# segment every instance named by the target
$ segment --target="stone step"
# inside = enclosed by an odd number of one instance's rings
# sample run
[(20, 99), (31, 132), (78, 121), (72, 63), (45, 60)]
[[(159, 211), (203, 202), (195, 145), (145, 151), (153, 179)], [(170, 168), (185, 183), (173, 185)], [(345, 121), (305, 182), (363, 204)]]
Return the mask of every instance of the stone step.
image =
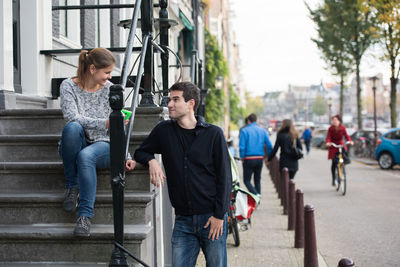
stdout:
[[(91, 229), (91, 236), (87, 238), (78, 238), (73, 236), (73, 232), (74, 224), (34, 224), (32, 225), (0, 225), (0, 262), (41, 262), (78, 262), (83, 263), (87, 262), (104, 263), (108, 263), (110, 259), (114, 247), (113, 243), (114, 237), (114, 229), (113, 225), (93, 225)], [(125, 225), (124, 230), (124, 244), (126, 248), (147, 263), (151, 263), (151, 256), (153, 249), (152, 238), (150, 238), (153, 228), (147, 225)]]
[[(35, 194), (31, 193), (0, 193), (0, 224), (32, 224), (55, 223), (72, 223), (76, 222), (76, 213), (67, 213), (62, 208), (62, 204), (64, 197), (62, 192), (50, 192), (46, 193)], [(127, 224), (146, 224), (151, 221), (152, 209), (152, 202), (155, 197), (155, 193), (151, 192), (141, 193), (125, 193), (124, 210), (124, 222)], [(111, 193), (100, 193), (96, 194), (95, 210), (94, 211), (95, 215), (91, 222), (94, 224), (113, 224), (113, 215), (112, 194)]]
[[(0, 188), (0, 193), (10, 193), (14, 192), (27, 193), (35, 193), (57, 191), (62, 191), (65, 187), (65, 180), (63, 170), (63, 166), (61, 162), (0, 162), (0, 182), (2, 186)], [(149, 181), (148, 167), (137, 163), (135, 170), (126, 173), (126, 183), (125, 192), (147, 192), (151, 191), (153, 187)], [(110, 182), (111, 176), (109, 168), (104, 170), (98, 170), (97, 187), (97, 192), (111, 192), (111, 186)]]
[[(0, 110), (0, 135), (23, 135), (28, 133), (31, 134), (60, 134), (65, 124), (62, 113), (60, 109), (16, 109), (12, 110)], [(165, 118), (166, 114), (166, 108), (156, 107), (148, 107), (144, 108), (138, 107), (136, 110), (136, 115), (134, 119), (133, 132), (138, 131), (151, 131), (157, 123)]]
[(75, 262), (43, 262), (45, 261), (39, 262), (31, 262), (25, 261), (27, 262), (18, 261), (20, 262), (0, 262), (0, 266), (3, 267), (24, 267), (28, 266), (37, 267), (106, 267), (110, 264), (105, 262), (104, 263), (90, 262), (83, 263)]
[[(61, 137), (60, 135), (0, 135), (0, 158), (5, 162), (10, 162), (39, 161), (59, 161), (60, 157), (58, 151), (58, 143)], [(147, 137), (148, 133), (141, 132), (137, 132), (131, 138), (129, 151), (133, 154), (135, 150), (143, 141)]]
[(21, 261), (17, 262), (0, 262), (0, 266), (3, 267), (24, 267), (28, 266), (37, 267), (105, 267), (110, 266), (108, 262), (101, 263), (93, 262), (79, 263), (81, 262), (43, 262), (45, 261), (39, 262), (32, 262), (28, 261), (24, 262)]

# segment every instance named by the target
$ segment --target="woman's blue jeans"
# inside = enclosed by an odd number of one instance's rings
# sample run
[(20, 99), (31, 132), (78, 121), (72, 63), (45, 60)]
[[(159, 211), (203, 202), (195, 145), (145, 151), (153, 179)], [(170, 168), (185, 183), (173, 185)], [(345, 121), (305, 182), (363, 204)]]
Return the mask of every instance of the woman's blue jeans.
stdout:
[(91, 218), (94, 216), (94, 206), (96, 194), (97, 178), (96, 168), (100, 169), (110, 167), (110, 146), (108, 142), (96, 142), (91, 144), (86, 142), (85, 133), (83, 128), (78, 122), (69, 122), (64, 128), (62, 133), (61, 142), (59, 148), (59, 153), (62, 159), (64, 167), (64, 174), (66, 181), (66, 188), (79, 188), (79, 193), (78, 216), (85, 216)]
[(224, 216), (223, 230), (223, 234), (213, 241), (208, 238), (210, 227), (203, 229), (204, 226), (212, 214), (199, 214), (201, 215), (184, 216), (180, 215), (176, 215), (172, 238), (172, 267), (194, 267), (201, 247), (206, 259), (206, 267), (227, 267), (227, 253), (226, 249), (227, 229), (227, 215)]

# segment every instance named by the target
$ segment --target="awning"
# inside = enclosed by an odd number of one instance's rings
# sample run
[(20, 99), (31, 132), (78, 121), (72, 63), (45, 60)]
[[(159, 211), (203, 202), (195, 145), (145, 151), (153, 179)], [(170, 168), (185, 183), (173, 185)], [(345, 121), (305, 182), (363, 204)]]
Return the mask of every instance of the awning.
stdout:
[(194, 27), (191, 23), (190, 21), (181, 10), (180, 8), (179, 10), (179, 17), (186, 28), (191, 31), (195, 28)]

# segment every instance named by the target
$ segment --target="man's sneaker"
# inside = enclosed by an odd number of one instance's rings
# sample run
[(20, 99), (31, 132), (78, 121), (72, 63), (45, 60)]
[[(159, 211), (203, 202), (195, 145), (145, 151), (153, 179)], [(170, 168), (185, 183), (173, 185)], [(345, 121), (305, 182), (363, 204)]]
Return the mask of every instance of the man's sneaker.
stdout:
[(78, 194), (79, 194), (78, 188), (68, 188), (67, 190), (66, 188), (63, 205), (63, 209), (67, 212), (72, 212), (76, 209), (77, 205)]
[(89, 218), (85, 216), (82, 216), (78, 217), (76, 226), (74, 230), (74, 235), (77, 236), (86, 237), (90, 236), (90, 229), (91, 223)]

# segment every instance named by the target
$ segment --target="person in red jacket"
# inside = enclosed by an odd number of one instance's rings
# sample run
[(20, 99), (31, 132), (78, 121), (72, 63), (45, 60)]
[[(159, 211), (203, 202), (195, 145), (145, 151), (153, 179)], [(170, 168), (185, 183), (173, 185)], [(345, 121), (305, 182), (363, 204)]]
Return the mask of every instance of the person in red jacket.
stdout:
[[(342, 125), (342, 120), (341, 116), (338, 114), (334, 116), (333, 116), (331, 120), (332, 124), (328, 130), (326, 138), (326, 145), (328, 148), (328, 159), (332, 159), (331, 171), (332, 173), (332, 186), (335, 186), (335, 170), (337, 162), (333, 159), (335, 159), (335, 155), (339, 152), (337, 148), (333, 147), (331, 144), (333, 143), (337, 145), (344, 145), (344, 143), (343, 139), (346, 138), (346, 140), (350, 142), (350, 144), (354, 144), (353, 143), (350, 137), (347, 133), (346, 129), (344, 125)], [(345, 145), (345, 149), (347, 149), (346, 147)]]

